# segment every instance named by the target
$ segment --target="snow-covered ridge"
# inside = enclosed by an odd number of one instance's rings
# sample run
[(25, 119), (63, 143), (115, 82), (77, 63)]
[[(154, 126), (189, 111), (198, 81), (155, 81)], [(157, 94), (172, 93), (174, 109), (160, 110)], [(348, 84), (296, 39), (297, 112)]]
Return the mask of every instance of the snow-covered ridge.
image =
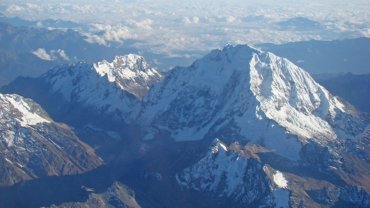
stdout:
[(131, 78), (131, 79), (135, 78), (137, 74), (143, 73), (144, 77), (145, 76), (144, 72), (148, 71), (150, 70), (149, 66), (145, 61), (145, 59), (141, 56), (133, 54), (127, 54), (129, 55), (121, 56), (116, 56), (113, 61), (114, 62), (109, 62), (106, 60), (101, 61), (94, 64), (94, 67), (98, 74), (102, 76), (107, 76), (109, 81), (111, 82), (115, 82), (115, 80), (120, 78), (121, 77)]
[[(213, 125), (216, 119), (215, 114), (226, 122), (225, 113), (238, 104), (231, 104), (237, 96), (244, 96), (248, 89), (244, 89), (240, 93), (236, 90), (242, 90), (241, 82), (247, 83), (248, 77), (243, 74), (248, 66), (252, 51), (257, 50), (244, 46), (239, 46), (233, 47), (229, 46), (221, 50), (214, 50), (204, 57), (196, 61), (190, 66), (186, 68), (177, 68), (173, 70), (157, 85), (151, 90), (145, 98), (143, 106), (139, 115), (140, 123), (150, 125), (157, 125), (166, 128), (170, 128), (173, 137), (177, 140), (201, 139)], [(239, 89), (230, 89), (235, 86)], [(247, 105), (246, 101), (243, 105)]]
[(308, 142), (313, 141), (323, 146), (329, 143), (339, 143), (352, 138), (361, 133), (365, 125), (357, 115), (324, 88), (314, 81), (309, 74), (286, 59), (243, 45), (228, 46), (221, 50), (214, 50), (204, 57), (194, 62), (191, 66), (184, 68), (177, 68), (167, 75), (165, 79), (153, 88), (145, 98), (143, 106), (138, 116), (141, 123), (158, 130), (169, 131), (172, 137), (177, 140), (187, 140), (202, 139), (212, 133), (211, 137), (220, 137), (219, 132), (225, 129), (235, 137), (246, 138), (253, 141), (263, 141), (267, 147), (288, 158), (295, 160), (299, 159), (299, 152), (302, 146)]
[(324, 119), (328, 118), (332, 119), (336, 116), (336, 112), (345, 113), (344, 104), (340, 103), (337, 99), (329, 94), (329, 92), (313, 80), (309, 74), (286, 59), (278, 57), (270, 53), (254, 53), (250, 63), (250, 80), (251, 90), (259, 102), (262, 110), (268, 118), (272, 119), (291, 132), (302, 138), (319, 138), (327, 140), (336, 139), (336, 135), (330, 124)]
[[(210, 147), (206, 155), (196, 163), (191, 166), (186, 168), (180, 173), (176, 175), (176, 179), (180, 186), (202, 192), (210, 192), (219, 197), (227, 197), (244, 206), (252, 203), (257, 200), (264, 203), (268, 206), (277, 202), (276, 196), (275, 192), (283, 192), (284, 197), (279, 196), (279, 200), (285, 200), (281, 204), (288, 204), (289, 200), (289, 190), (281, 190), (287, 188), (288, 182), (281, 171), (275, 171), (274, 175), (270, 177), (268, 167), (264, 166), (256, 157), (251, 157), (244, 154), (245, 149), (237, 143), (228, 146), (217, 138)], [(253, 151), (253, 147), (249, 150)]]
[(161, 80), (161, 75), (154, 69), (148, 65), (143, 57), (132, 54), (122, 56), (118, 56), (111, 62), (104, 61), (93, 64), (79, 63), (71, 65), (62, 66), (54, 69), (42, 76), (42, 80), (50, 85), (51, 89), (49, 93), (61, 93), (67, 102), (79, 104), (84, 107), (96, 109), (98, 113), (105, 113), (109, 114), (114, 113), (116, 117), (128, 119), (129, 115), (133, 109), (139, 105), (139, 102), (152, 86)]
[[(262, 166), (254, 168), (247, 173), (247, 167), (252, 165), (246, 160), (241, 158), (236, 152), (228, 151), (226, 145), (219, 140), (215, 140), (206, 156), (194, 165), (183, 170), (183, 172), (176, 177), (179, 184), (185, 187), (197, 190), (198, 191), (205, 191), (216, 192), (221, 191), (220, 196), (224, 196), (236, 198), (241, 198), (249, 192), (251, 187), (244, 187), (245, 174), (257, 174), (257, 172), (262, 171)], [(256, 182), (254, 188), (256, 190), (263, 187), (259, 187), (265, 181), (261, 180)], [(252, 201), (258, 196), (250, 196), (249, 200)]]
[(287, 59), (279, 57), (269, 52), (254, 53), (250, 63), (250, 89), (255, 97), (259, 102), (258, 106), (267, 118), (273, 120), (293, 134), (298, 136), (304, 144), (309, 140), (314, 140), (321, 145), (325, 145), (329, 142), (334, 143), (342, 142), (346, 139), (353, 139), (357, 135), (361, 134), (366, 124), (363, 121), (361, 117), (348, 106), (336, 97), (332, 95), (323, 87), (316, 82), (307, 72), (295, 65)]
[(50, 85), (49, 93), (54, 94), (60, 93), (67, 102), (77, 104), (81, 107), (94, 109), (101, 113), (106, 113), (119, 112), (125, 116), (131, 108), (136, 105), (136, 99), (129, 93), (116, 86), (115, 83), (109, 82), (106, 77), (101, 77), (95, 70), (93, 66), (85, 63), (78, 63), (72, 65), (62, 66), (54, 69), (43, 75), (42, 79)]
[(149, 66), (143, 57), (138, 55), (133, 54), (129, 54), (124, 56), (116, 56), (112, 62), (104, 60), (93, 65), (97, 73), (101, 76), (106, 76), (110, 82), (114, 82), (122, 89), (131, 93), (137, 97), (142, 99), (151, 86), (160, 81), (162, 78), (161, 74), (154, 69)]
[(26, 102), (24, 98), (18, 95), (10, 94), (0, 94), (0, 105), (2, 109), (7, 111), (11, 114), (14, 119), (20, 123), (20, 125), (24, 127), (36, 125), (40, 123), (50, 123), (50, 119), (32, 110), (30, 105)]

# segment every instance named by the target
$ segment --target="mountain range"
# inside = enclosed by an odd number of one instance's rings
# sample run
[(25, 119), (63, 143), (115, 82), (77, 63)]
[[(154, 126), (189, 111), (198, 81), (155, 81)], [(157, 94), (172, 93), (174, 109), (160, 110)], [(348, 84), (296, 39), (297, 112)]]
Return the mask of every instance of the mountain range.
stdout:
[(113, 59), (118, 54), (140, 53), (144, 55), (151, 64), (164, 70), (164, 71), (169, 69), (177, 64), (186, 65), (192, 62), (193, 58), (188, 58), (170, 57), (165, 54), (159, 54), (146, 50), (140, 50), (135, 47), (136, 41), (132, 40), (125, 40), (124, 44), (115, 44), (103, 45), (89, 41), (86, 34), (72, 29), (68, 29), (40, 27), (34, 27), (32, 22), (26, 22), (23, 24), (17, 24), (12, 21), (7, 21), (0, 18), (0, 68), (0, 86), (5, 85), (12, 81), (19, 76), (26, 76), (37, 77), (45, 73), (51, 68), (55, 67), (61, 64), (71, 64), (80, 62), (93, 63), (97, 62), (103, 59)]
[[(98, 187), (100, 182), (105, 184), (103, 194), (92, 189), (90, 196), (84, 188), (84, 201), (89, 205), (93, 199), (105, 199), (113, 189), (126, 194), (126, 189), (114, 181), (119, 181), (128, 186), (135, 192), (135, 199), (123, 194), (126, 201), (119, 197), (113, 198), (129, 206), (158, 207), (316, 207), (368, 207), (370, 203), (369, 143), (370, 139), (369, 118), (347, 102), (333, 95), (313, 79), (311, 75), (285, 58), (246, 45), (227, 46), (222, 49), (214, 50), (187, 67), (178, 67), (163, 75), (148, 65), (143, 57), (132, 54), (115, 57), (111, 62), (103, 61), (92, 64), (81, 63), (59, 66), (36, 78), (19, 78), (1, 89), (1, 93), (15, 93), (33, 100), (42, 106), (50, 117), (40, 107), (35, 110), (31, 107), (32, 120), (24, 116), (15, 121), (21, 126), (33, 125), (33, 121), (41, 121), (35, 125), (65, 125), (65, 129), (74, 129), (73, 137), (82, 147), (85, 142), (95, 148), (107, 164), (102, 170), (95, 169), (73, 179), (60, 179)], [(61, 201), (56, 195), (50, 201), (40, 201), (43, 206), (81, 206), (74, 201)], [(114, 141), (115, 151), (103, 146), (110, 140)], [(97, 135), (103, 131), (100, 141), (90, 139), (88, 135)], [(98, 167), (103, 162), (97, 158), (90, 169)], [(92, 150), (84, 148), (81, 154), (95, 154)], [(59, 184), (61, 183), (40, 180), (40, 184)], [(95, 176), (100, 179), (108, 174), (107, 181), (94, 180)], [(17, 186), (14, 190), (22, 192), (22, 186)], [(52, 137), (52, 144), (61, 145)], [(66, 124), (55, 123), (51, 118)], [(0, 128), (7, 128), (4, 121)], [(108, 205), (116, 203), (108, 200)], [(0, 196), (7, 196), (0, 191)]]
[(342, 98), (349, 102), (359, 110), (363, 112), (370, 113), (370, 105), (367, 104), (370, 102), (370, 98), (368, 95), (370, 88), (370, 73), (365, 74), (341, 73), (343, 74), (315, 75), (314, 76), (316, 80), (333, 94)]
[(307, 70), (311, 74), (337, 74), (342, 73), (365, 74), (370, 73), (370, 65), (368, 55), (370, 52), (370, 39), (365, 37), (360, 37), (360, 38), (326, 41), (310, 40), (306, 41), (294, 42), (283, 44), (260, 44), (259, 47), (263, 49), (274, 53), (280, 56), (287, 58), (297, 65)]

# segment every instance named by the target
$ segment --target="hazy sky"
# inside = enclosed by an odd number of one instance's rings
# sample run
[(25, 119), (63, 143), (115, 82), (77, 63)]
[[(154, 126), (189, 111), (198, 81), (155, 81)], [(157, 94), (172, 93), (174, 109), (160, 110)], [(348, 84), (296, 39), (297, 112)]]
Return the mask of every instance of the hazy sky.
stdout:
[(147, 46), (158, 52), (176, 55), (175, 51), (188, 50), (208, 50), (212, 48), (219, 47), (227, 43), (246, 43), (253, 44), (267, 42), (277, 43), (311, 39), (337, 39), (364, 36), (370, 37), (370, 0), (356, 0), (352, 1), (336, 0), (284, 0), (280, 1), (272, 0), (231, 0), (227, 1), (215, 0), (188, 0), (184, 1), (164, 0), (110, 0), (106, 1), (90, 0), (50, 0), (46, 1), (40, 0), (27, 1), (11, 0), (2, 0), (0, 4), (1, 10), (6, 16), (15, 16), (38, 21), (49, 18), (75, 21), (89, 26), (89, 30), (81, 31), (87, 35), (90, 41), (106, 44), (110, 42), (122, 42), (128, 39), (138, 40), (138, 47)]

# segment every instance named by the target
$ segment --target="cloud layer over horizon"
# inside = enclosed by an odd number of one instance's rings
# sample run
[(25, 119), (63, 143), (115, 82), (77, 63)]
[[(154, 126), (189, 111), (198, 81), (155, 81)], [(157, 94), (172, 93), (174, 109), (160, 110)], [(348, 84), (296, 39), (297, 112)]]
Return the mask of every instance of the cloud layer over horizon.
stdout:
[(3, 0), (0, 4), (0, 11), (9, 17), (18, 17), (35, 21), (54, 19), (78, 22), (76, 23), (89, 26), (80, 32), (86, 35), (88, 41), (106, 45), (113, 43), (123, 44), (129, 40), (136, 40), (135, 46), (148, 48), (155, 53), (167, 54), (172, 57), (181, 52), (202, 51), (220, 47), (228, 43), (237, 44), (241, 43), (254, 44), (270, 42), (279, 43), (313, 39), (325, 40), (349, 38), (364, 36), (370, 38), (370, 5), (368, 0), (349, 1), (337, 0), (319, 1), (287, 0), (281, 1), (263, 0), (258, 2), (249, 0), (231, 0), (226, 2), (218, 0), (208, 0), (198, 1), (194, 0), (182, 1), (160, 0), (110, 0), (106, 1), (90, 0), (82, 0), (76, 1), (66, 0), (62, 2), (54, 0), (34, 0), (30, 1), (12, 0)]

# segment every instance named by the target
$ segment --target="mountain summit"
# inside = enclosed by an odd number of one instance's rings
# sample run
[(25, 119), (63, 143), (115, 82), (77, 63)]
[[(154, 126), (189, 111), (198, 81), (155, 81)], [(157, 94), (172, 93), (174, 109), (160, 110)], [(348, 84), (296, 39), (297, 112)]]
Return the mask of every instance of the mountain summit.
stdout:
[(293, 160), (299, 159), (301, 147), (306, 144), (312, 142), (321, 146), (330, 146), (334, 149), (340, 146), (348, 140), (354, 141), (355, 137), (363, 132), (366, 125), (352, 107), (342, 102), (313, 80), (309, 74), (286, 59), (243, 45), (228, 46), (221, 50), (214, 50), (203, 58), (196, 61), (190, 67), (174, 69), (164, 80), (153, 88), (145, 99), (139, 115), (140, 122), (147, 125), (145, 129), (149, 129), (146, 137), (156, 137), (156, 132), (166, 131), (176, 140), (195, 140), (219, 137), (241, 139), (261, 143), (282, 155)]
[(128, 92), (141, 99), (143, 98), (150, 88), (152, 86), (156, 83), (160, 81), (162, 77), (157, 71), (149, 66), (143, 57), (138, 55), (133, 54), (129, 54), (124, 56), (116, 56), (111, 64), (105, 60), (97, 63), (93, 65), (98, 74), (102, 76), (107, 76), (108, 80), (115, 83), (123, 90)]

